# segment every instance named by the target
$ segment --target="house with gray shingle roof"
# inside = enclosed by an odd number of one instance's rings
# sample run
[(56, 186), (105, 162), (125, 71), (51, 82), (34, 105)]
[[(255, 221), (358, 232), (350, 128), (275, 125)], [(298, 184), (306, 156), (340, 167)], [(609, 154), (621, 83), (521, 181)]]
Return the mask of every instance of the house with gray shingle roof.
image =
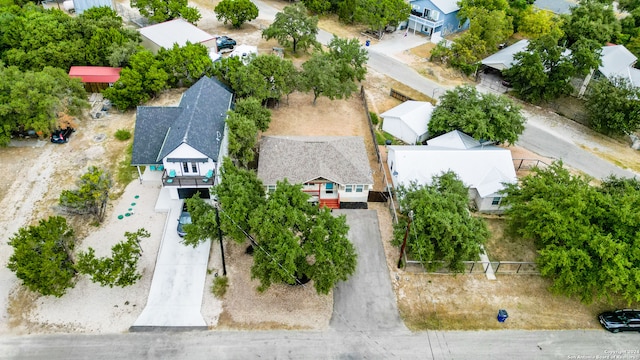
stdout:
[(171, 198), (175, 199), (189, 197), (197, 190), (208, 195), (208, 188), (219, 181), (218, 176), (223, 157), (228, 154), (228, 141), (226, 127), (227, 112), (231, 107), (234, 100), (233, 92), (215, 79), (204, 77), (184, 93), (178, 106), (172, 107), (139, 106), (137, 110), (131, 166), (137, 166), (140, 173), (140, 166), (147, 166), (152, 170), (162, 170), (162, 185), (170, 189)]
[(260, 142), (260, 152), (258, 168), (258, 176), (264, 184), (268, 193), (274, 191), (278, 182), (287, 179), (289, 183), (302, 184), (304, 192), (310, 195), (310, 200), (331, 208), (367, 208), (368, 194), (374, 183), (364, 142), (361, 137), (343, 136), (312, 137), (298, 136), (263, 136)]

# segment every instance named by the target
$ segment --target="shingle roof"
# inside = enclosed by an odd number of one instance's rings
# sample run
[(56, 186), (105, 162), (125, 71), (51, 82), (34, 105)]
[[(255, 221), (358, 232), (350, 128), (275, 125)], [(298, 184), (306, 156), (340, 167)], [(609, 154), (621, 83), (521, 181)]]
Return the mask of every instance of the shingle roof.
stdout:
[(272, 185), (286, 178), (292, 183), (297, 184), (303, 183), (320, 178), (326, 179), (342, 185), (353, 184), (374, 184), (364, 141), (361, 137), (315, 137), (293, 136), (263, 136), (260, 142), (260, 152), (258, 170), (258, 176), (265, 185)]
[(132, 159), (132, 165), (156, 164), (183, 143), (188, 145), (217, 162), (224, 132), (226, 113), (230, 108), (233, 97), (233, 93), (225, 86), (216, 80), (204, 77), (185, 92), (178, 107), (138, 107)]

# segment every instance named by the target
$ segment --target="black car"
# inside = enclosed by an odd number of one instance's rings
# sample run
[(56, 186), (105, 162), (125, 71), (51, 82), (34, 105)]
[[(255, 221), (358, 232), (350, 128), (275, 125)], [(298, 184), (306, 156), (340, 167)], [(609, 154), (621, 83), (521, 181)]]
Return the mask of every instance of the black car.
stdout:
[(180, 237), (184, 237), (186, 234), (185, 230), (184, 230), (183, 226), (187, 224), (191, 224), (191, 217), (189, 212), (188, 211), (186, 203), (183, 203), (182, 211), (178, 220), (177, 232)]
[(68, 127), (65, 129), (59, 129), (54, 131), (51, 135), (51, 142), (54, 143), (60, 144), (67, 143), (71, 134), (75, 131), (72, 127)]
[(635, 309), (624, 309), (601, 313), (598, 317), (600, 322), (605, 329), (611, 332), (616, 333), (623, 331), (640, 331), (640, 310)]
[(232, 49), (236, 46), (236, 41), (233, 39), (226, 36), (221, 36), (216, 39), (217, 50), (226, 49)]

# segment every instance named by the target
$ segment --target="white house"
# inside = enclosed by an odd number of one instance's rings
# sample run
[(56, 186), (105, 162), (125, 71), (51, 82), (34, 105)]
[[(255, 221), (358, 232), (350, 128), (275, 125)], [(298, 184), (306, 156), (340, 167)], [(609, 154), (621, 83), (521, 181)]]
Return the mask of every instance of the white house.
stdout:
[(364, 142), (361, 137), (316, 137), (294, 136), (263, 136), (260, 142), (260, 152), (258, 168), (258, 176), (264, 184), (266, 192), (271, 192), (275, 190), (277, 182), (286, 179), (290, 183), (303, 185), (303, 191), (311, 196), (310, 200), (330, 208), (367, 208), (368, 194), (374, 183)]
[(383, 118), (383, 125), (382, 129), (397, 138), (408, 144), (414, 144), (421, 143), (428, 138), (428, 125), (434, 108), (432, 104), (428, 102), (416, 101), (406, 101), (401, 104), (379, 115)]
[(232, 91), (215, 79), (203, 77), (183, 94), (180, 104), (176, 107), (161, 107), (139, 106), (137, 112), (131, 165), (137, 166), (140, 174), (140, 166), (147, 166), (152, 170), (162, 171), (162, 186), (168, 188), (172, 199), (180, 199), (190, 197), (198, 190), (204, 198), (209, 196), (209, 187), (219, 182), (219, 171), (223, 158), (228, 152), (228, 141), (225, 120), (234, 98)]
[(188, 41), (193, 44), (202, 44), (209, 49), (216, 51), (216, 37), (200, 29), (194, 25), (180, 18), (152, 25), (139, 29), (142, 39), (142, 44), (145, 48), (150, 50), (155, 54), (160, 48), (171, 49), (176, 44), (181, 47), (186, 45)]
[(469, 196), (475, 203), (480, 212), (499, 213), (503, 211), (500, 205), (503, 195), (498, 192), (504, 188), (504, 183), (516, 183), (517, 179), (510, 151), (506, 149), (491, 145), (483, 146), (476, 140), (458, 131), (454, 131), (428, 141), (428, 146), (388, 146), (387, 164), (390, 170), (394, 188), (404, 185), (408, 186), (412, 181), (421, 184), (429, 184), (433, 177), (448, 171), (454, 171), (463, 183), (469, 187)]

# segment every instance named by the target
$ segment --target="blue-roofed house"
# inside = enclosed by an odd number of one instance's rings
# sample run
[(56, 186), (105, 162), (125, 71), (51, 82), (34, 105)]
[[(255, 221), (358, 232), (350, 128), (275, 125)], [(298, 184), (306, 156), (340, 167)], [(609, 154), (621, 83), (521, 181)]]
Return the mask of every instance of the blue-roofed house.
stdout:
[(425, 34), (432, 37), (433, 42), (449, 34), (468, 29), (469, 25), (469, 21), (461, 22), (457, 16), (460, 9), (457, 4), (458, 0), (410, 0), (411, 12), (408, 23), (408, 29)]
[(137, 112), (131, 165), (137, 166), (140, 173), (140, 166), (147, 166), (152, 170), (162, 170), (162, 185), (169, 189), (170, 197), (176, 199), (190, 197), (196, 190), (208, 197), (208, 188), (220, 181), (219, 172), (223, 157), (228, 154), (228, 139), (226, 129), (227, 112), (232, 106), (234, 99), (233, 92), (215, 79), (203, 77), (183, 94), (179, 106), (172, 107), (138, 106)]

